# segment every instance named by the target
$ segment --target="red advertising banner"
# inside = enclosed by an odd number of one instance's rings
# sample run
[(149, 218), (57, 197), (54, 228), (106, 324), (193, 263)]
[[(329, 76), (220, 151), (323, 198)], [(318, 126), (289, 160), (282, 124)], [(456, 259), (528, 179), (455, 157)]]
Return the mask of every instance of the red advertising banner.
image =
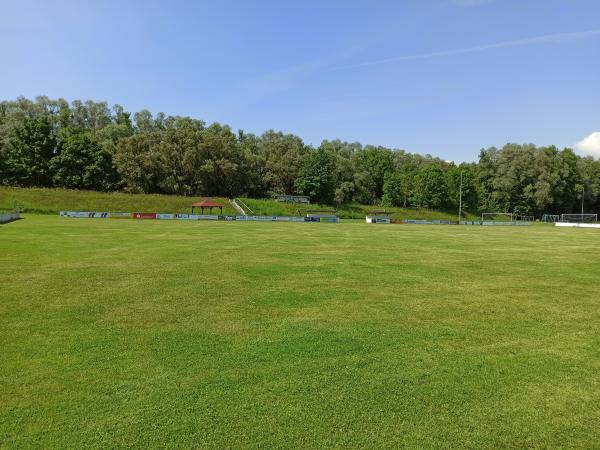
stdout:
[(137, 213), (133, 213), (132, 217), (135, 219), (156, 219), (156, 213), (151, 213), (135, 212)]

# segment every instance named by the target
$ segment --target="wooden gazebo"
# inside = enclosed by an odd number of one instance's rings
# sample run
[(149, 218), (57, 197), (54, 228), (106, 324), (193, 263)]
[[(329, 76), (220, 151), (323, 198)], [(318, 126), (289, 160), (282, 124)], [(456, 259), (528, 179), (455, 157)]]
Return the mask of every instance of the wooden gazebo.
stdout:
[(212, 212), (213, 208), (218, 208), (220, 209), (220, 213), (222, 214), (224, 205), (210, 200), (205, 200), (201, 202), (194, 203), (191, 205), (192, 209), (192, 214), (194, 214), (194, 210), (197, 208), (201, 208), (201, 214), (204, 214), (205, 209), (209, 209), (209, 211), (212, 215)]

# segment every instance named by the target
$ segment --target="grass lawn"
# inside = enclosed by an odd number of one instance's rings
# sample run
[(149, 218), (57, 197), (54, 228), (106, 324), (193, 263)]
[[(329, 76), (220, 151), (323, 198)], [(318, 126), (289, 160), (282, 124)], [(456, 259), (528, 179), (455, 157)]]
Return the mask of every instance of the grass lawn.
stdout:
[(534, 448), (599, 447), (600, 437), (600, 230), (559, 229), (549, 226), (515, 227), (480, 227), (298, 223), (246, 223), (72, 219), (26, 214), (24, 219), (0, 227), (0, 448), (152, 447), (241, 448), (291, 447)]

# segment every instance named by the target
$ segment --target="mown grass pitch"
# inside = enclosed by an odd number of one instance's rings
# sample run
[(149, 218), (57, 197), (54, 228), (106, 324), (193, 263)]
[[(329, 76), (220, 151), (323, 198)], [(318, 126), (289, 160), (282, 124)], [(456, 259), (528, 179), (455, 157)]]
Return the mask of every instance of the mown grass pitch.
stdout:
[(313, 447), (387, 447), (454, 448), (597, 447), (600, 439), (600, 237), (599, 231), (535, 226), (526, 228), (296, 223), (236, 223), (73, 219), (29, 215), (23, 220), (0, 226), (0, 442), (2, 447)]

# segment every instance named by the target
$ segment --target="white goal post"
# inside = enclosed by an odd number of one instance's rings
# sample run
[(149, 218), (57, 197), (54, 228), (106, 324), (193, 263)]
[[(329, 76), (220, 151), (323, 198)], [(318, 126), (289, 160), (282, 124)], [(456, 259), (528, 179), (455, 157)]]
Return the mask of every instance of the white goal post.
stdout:
[(561, 214), (560, 222), (567, 223), (597, 223), (597, 214)]

